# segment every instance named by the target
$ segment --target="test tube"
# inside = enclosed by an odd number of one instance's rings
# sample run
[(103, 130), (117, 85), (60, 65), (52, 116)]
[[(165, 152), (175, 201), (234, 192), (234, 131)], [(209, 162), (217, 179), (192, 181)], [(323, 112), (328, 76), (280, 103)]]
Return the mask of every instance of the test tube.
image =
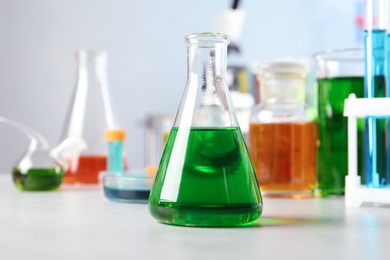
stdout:
[[(390, 5), (389, 0), (387, 0), (385, 4), (386, 4), (385, 8), (387, 16), (386, 17), (387, 29), (386, 27), (385, 46), (385, 76), (386, 90), (385, 88), (386, 97), (390, 97), (390, 21), (389, 17), (390, 11)], [(390, 182), (390, 152), (388, 152), (386, 156), (387, 176), (387, 183), (389, 186)], [(386, 134), (387, 139), (386, 140), (388, 150), (390, 147), (390, 131), (389, 120), (387, 120), (386, 128), (387, 136)]]
[(125, 170), (124, 169), (123, 143), (126, 137), (126, 131), (122, 129), (107, 129), (105, 132), (105, 139), (108, 143), (108, 150), (107, 171), (110, 173), (121, 173)]
[[(386, 27), (387, 21), (386, 12), (387, 0), (365, 0), (365, 31), (364, 38), (365, 60), (365, 98), (377, 98), (386, 96), (385, 75), (385, 55)], [(386, 125), (388, 120), (383, 118), (368, 117), (365, 122), (365, 135), (364, 146), (365, 153), (364, 170), (365, 168), (364, 184), (369, 187), (378, 187), (384, 184), (388, 184), (389, 176), (389, 168), (387, 165), (388, 160), (387, 137)]]

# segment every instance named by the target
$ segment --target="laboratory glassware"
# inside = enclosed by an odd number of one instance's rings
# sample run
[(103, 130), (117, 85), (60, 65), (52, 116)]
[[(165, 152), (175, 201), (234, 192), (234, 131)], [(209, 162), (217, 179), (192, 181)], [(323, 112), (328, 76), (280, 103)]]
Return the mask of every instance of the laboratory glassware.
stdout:
[(143, 125), (145, 128), (145, 158), (146, 166), (149, 167), (157, 168), (169, 133), (171, 129), (173, 122), (174, 118), (174, 114), (159, 114), (155, 113), (153, 114), (148, 114), (145, 119)]
[[(364, 94), (366, 98), (378, 98), (387, 96), (386, 90), (385, 73), (385, 54), (386, 32), (387, 21), (386, 12), (387, 11), (386, 4), (387, 0), (365, 0), (365, 20), (364, 44), (365, 64), (365, 90)], [(383, 118), (367, 117), (365, 121), (364, 148), (364, 154), (365, 158), (364, 163), (364, 184), (369, 187), (378, 187), (389, 184), (390, 175), (389, 160), (387, 128), (388, 118)]]
[(126, 138), (126, 131), (122, 129), (107, 129), (105, 132), (105, 139), (108, 144), (108, 149), (107, 170), (108, 172), (117, 173), (122, 173), (124, 170), (125, 161), (124, 150), (124, 142)]
[[(387, 25), (385, 43), (385, 57), (384, 61), (385, 63), (384, 67), (385, 71), (385, 87), (386, 85), (385, 92), (385, 97), (390, 97), (390, 20), (388, 16), (387, 19)], [(387, 117), (386, 122), (386, 133), (387, 151), (386, 160), (387, 174), (390, 174), (390, 153), (389, 149), (390, 145), (390, 137), (389, 139), (390, 133), (389, 121)], [(388, 0), (386, 8), (388, 14), (390, 11), (390, 4), (389, 0)], [(387, 185), (390, 185), (390, 178), (387, 178)], [(380, 187), (383, 185), (379, 185)]]
[(229, 90), (225, 80), (227, 48), (229, 41), (228, 36), (217, 33), (195, 33), (186, 36), (188, 73), (186, 85), (175, 120), (168, 137), (149, 198), (149, 210), (152, 216), (162, 223), (189, 226), (232, 226), (245, 224), (254, 221), (262, 214), (262, 199), (252, 164), (230, 100)]
[(107, 198), (114, 201), (127, 202), (146, 203), (148, 199), (154, 175), (150, 176), (146, 169), (133, 169), (127, 170), (123, 165), (127, 165), (124, 150), (124, 144), (126, 133), (124, 129), (108, 129), (105, 133), (105, 139), (108, 144), (108, 152), (107, 171), (102, 174), (104, 174), (103, 181), (104, 193)]
[(249, 134), (249, 151), (263, 196), (272, 197), (302, 198), (313, 197), (317, 181), (316, 172), (317, 128), (317, 118), (315, 110), (305, 103), (305, 92), (308, 79), (309, 67), (302, 63), (294, 62), (275, 61), (259, 63), (254, 69), (260, 86), (260, 101), (251, 111)]
[(57, 189), (61, 184), (63, 179), (64, 173), (63, 169), (61, 168), (49, 154), (49, 146), (45, 138), (40, 134), (31, 128), (25, 125), (3, 117), (0, 117), (0, 122), (14, 127), (23, 132), (30, 142), (27, 150), (13, 168), (12, 172), (14, 185), (20, 190), (25, 191), (45, 191)]
[(131, 169), (121, 172), (123, 173), (115, 172), (106, 172), (103, 177), (104, 187), (104, 193), (107, 198), (113, 201), (121, 202), (134, 203), (147, 203), (154, 180), (155, 174), (149, 171), (146, 167), (145, 169)]
[(77, 69), (77, 79), (64, 127), (60, 143), (51, 151), (53, 156), (59, 159), (66, 169), (64, 179), (64, 183), (71, 184), (96, 184), (100, 182), (99, 172), (106, 171), (107, 159), (107, 150), (105, 141), (103, 136), (106, 129), (119, 129), (117, 120), (113, 110), (113, 106), (110, 93), (107, 66), (107, 53), (102, 51), (88, 50), (82, 50), (76, 51)]
[[(347, 118), (343, 116), (345, 98), (348, 98), (349, 94), (353, 93), (359, 98), (364, 97), (364, 50), (357, 48), (351, 48), (349, 49), (336, 49), (323, 51), (313, 54), (315, 65), (317, 84), (317, 106), (319, 131), (318, 166), (317, 170), (318, 180), (318, 192), (320, 196), (337, 195), (344, 195), (345, 189), (345, 177), (348, 172), (348, 127)], [(359, 163), (358, 172), (361, 177), (364, 172), (364, 119), (358, 119), (358, 149)]]

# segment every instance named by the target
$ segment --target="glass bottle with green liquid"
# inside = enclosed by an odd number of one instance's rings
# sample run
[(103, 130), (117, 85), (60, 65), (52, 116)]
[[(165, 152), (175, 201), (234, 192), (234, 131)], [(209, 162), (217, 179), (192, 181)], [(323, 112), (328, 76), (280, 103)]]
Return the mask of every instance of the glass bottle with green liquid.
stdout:
[(229, 90), (225, 81), (227, 48), (229, 41), (228, 36), (216, 33), (197, 33), (186, 36), (188, 73), (186, 87), (172, 128), (168, 137), (151, 191), (148, 202), (151, 215), (162, 223), (186, 226), (232, 226), (243, 225), (254, 221), (261, 215), (263, 205), (253, 166), (230, 100)]

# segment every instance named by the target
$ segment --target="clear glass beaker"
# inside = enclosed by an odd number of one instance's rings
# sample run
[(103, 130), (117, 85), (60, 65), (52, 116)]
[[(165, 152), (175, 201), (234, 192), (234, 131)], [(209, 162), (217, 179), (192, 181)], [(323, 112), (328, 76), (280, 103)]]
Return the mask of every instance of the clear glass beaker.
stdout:
[(12, 169), (13, 180), (15, 185), (19, 190), (26, 191), (48, 191), (57, 189), (61, 184), (63, 179), (64, 173), (63, 169), (61, 168), (49, 154), (49, 146), (45, 138), (40, 134), (31, 128), (24, 125), (0, 116), (0, 123), (8, 124), (23, 132), (30, 142), (27, 150)]
[[(318, 191), (321, 196), (334, 195), (343, 195), (345, 190), (345, 177), (348, 173), (348, 123), (347, 117), (344, 117), (344, 101), (352, 92), (359, 98), (364, 98), (364, 67), (365, 65), (363, 49), (347, 49), (329, 50), (317, 53), (313, 55), (316, 67), (317, 87), (317, 107), (319, 120), (319, 137), (320, 145), (318, 151)], [(363, 141), (364, 135), (364, 119), (358, 119), (358, 172), (361, 177), (364, 173), (364, 145)]]
[(260, 187), (263, 195), (270, 197), (278, 197), (299, 198), (310, 197), (314, 195), (317, 180), (316, 175), (317, 123), (314, 109), (305, 104), (305, 93), (309, 69), (306, 65), (295, 62), (268, 62), (259, 64), (254, 68), (260, 87), (260, 102), (252, 109), (249, 134), (249, 149), (251, 158), (254, 165)]
[(96, 184), (100, 182), (99, 173), (106, 171), (107, 159), (107, 150), (106, 143), (104, 139), (104, 133), (106, 129), (119, 129), (118, 123), (113, 110), (113, 106), (111, 99), (108, 79), (107, 62), (107, 53), (101, 51), (87, 50), (78, 50), (75, 55), (77, 62), (77, 77), (76, 84), (68, 112), (63, 131), (60, 144), (52, 150), (52, 155), (62, 162), (66, 170), (64, 179), (64, 183)]
[(149, 210), (152, 216), (161, 222), (175, 225), (196, 226), (228, 226), (239, 225), (251, 222), (258, 218), (262, 211), (262, 200), (252, 164), (230, 100), (229, 90), (225, 81), (226, 69), (226, 56), (229, 40), (226, 35), (215, 33), (200, 33), (186, 36), (188, 73), (186, 87), (173, 125), (170, 132), (157, 172), (156, 178), (149, 197)]

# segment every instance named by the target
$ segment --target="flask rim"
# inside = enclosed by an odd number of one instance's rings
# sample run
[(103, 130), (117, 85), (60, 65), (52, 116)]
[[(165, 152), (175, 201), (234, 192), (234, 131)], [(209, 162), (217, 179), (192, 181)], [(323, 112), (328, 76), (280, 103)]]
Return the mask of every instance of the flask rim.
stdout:
[(348, 61), (352, 62), (357, 61), (364, 61), (364, 48), (343, 48), (339, 49), (328, 49), (321, 51), (312, 54), (313, 59), (315, 60), (322, 61), (320, 60), (329, 61)]
[(187, 45), (197, 45), (201, 47), (209, 47), (213, 45), (218, 44), (228, 45), (230, 42), (230, 38), (228, 35), (216, 32), (202, 32), (198, 33), (193, 33), (186, 36), (185, 36), (184, 40)]
[(253, 66), (253, 70), (256, 75), (259, 76), (261, 75), (266, 76), (279, 75), (277, 76), (293, 77), (306, 78), (310, 70), (309, 66), (305, 64), (300, 62), (286, 61), (273, 61), (269, 62), (266, 62), (257, 64)]
[(96, 59), (101, 58), (105, 59), (108, 57), (108, 53), (106, 51), (94, 49), (79, 49), (75, 51), (75, 56), (83, 60), (92, 59)]

